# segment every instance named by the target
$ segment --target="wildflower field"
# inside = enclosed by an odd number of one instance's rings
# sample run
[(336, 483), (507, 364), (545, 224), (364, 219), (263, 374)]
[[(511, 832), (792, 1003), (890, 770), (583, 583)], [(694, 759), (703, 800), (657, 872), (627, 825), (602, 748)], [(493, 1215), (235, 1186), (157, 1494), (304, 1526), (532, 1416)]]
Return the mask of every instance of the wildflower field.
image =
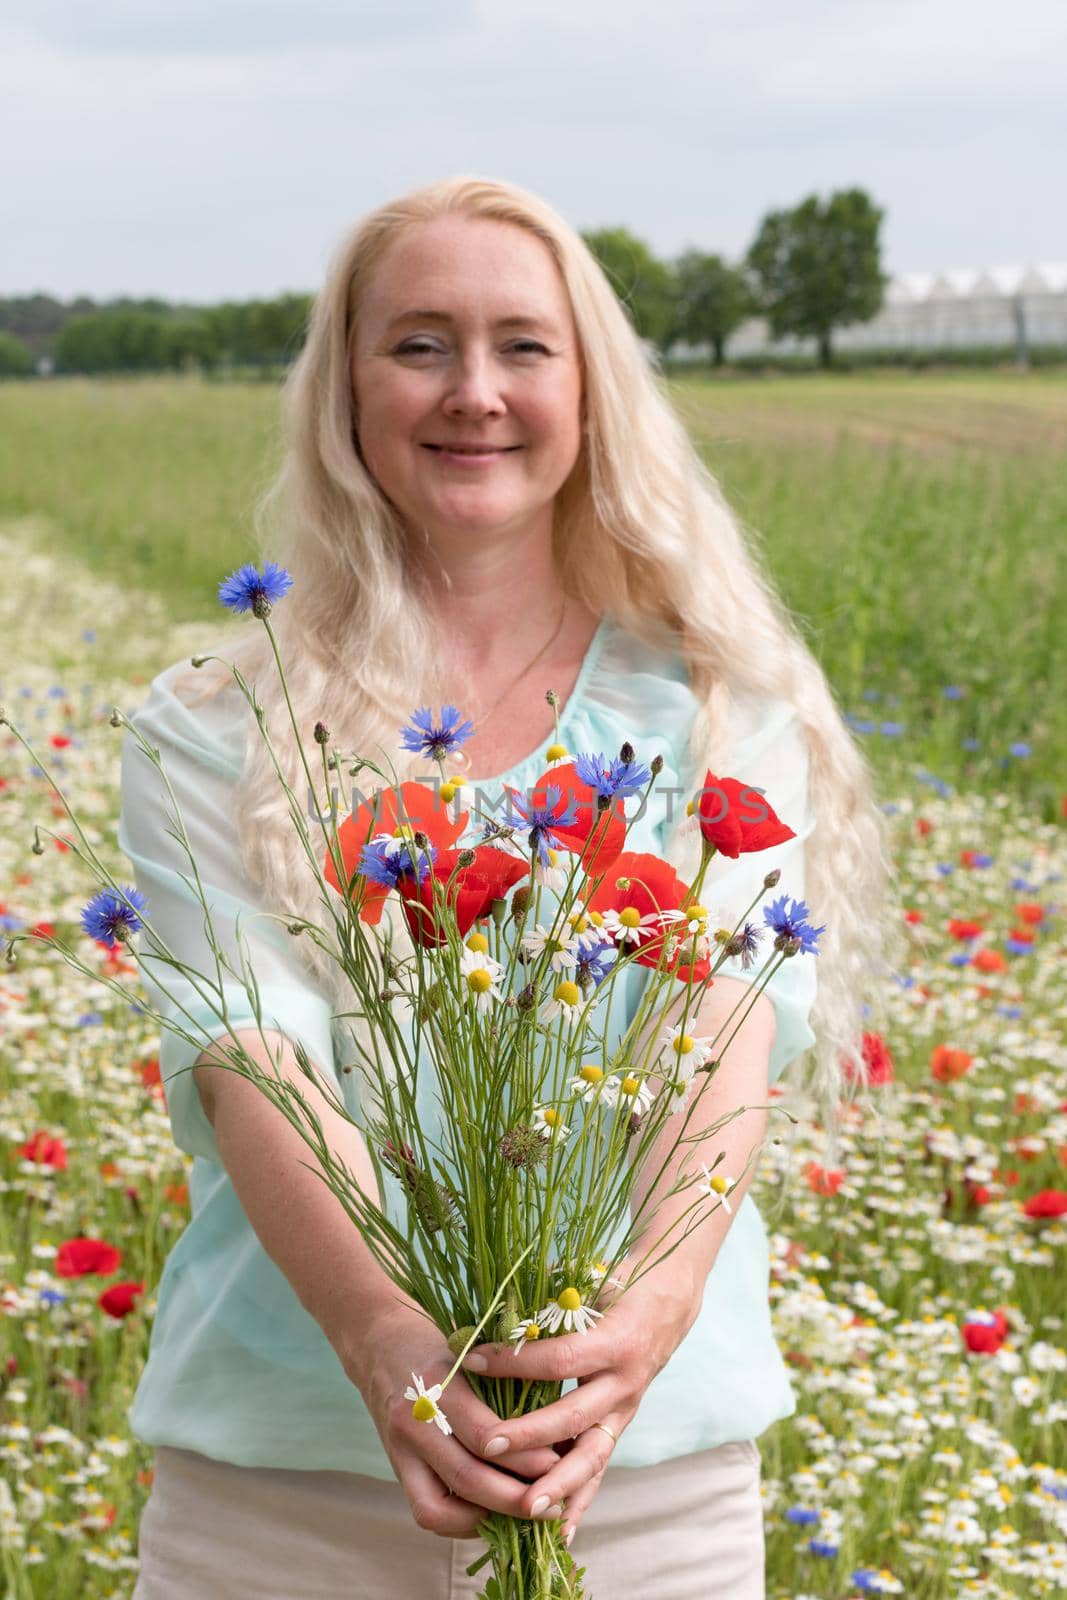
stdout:
[[(770, 1600), (846, 1600), (876, 1592), (928, 1599), (1067, 1594), (1067, 1407), (1063, 1285), (1067, 1236), (1067, 810), (1063, 541), (1067, 518), (1067, 378), (994, 375), (977, 378), (892, 376), (680, 384), (676, 398), (732, 501), (759, 535), (769, 569), (799, 617), (877, 774), (899, 874), (902, 946), (885, 992), (886, 1025), (865, 1044), (869, 1087), (832, 1151), (787, 1072), (778, 1103), (800, 1119), (797, 1138), (767, 1145), (756, 1194), (771, 1234), (773, 1315), (797, 1394), (797, 1414), (761, 1436)], [(152, 1033), (140, 1014), (30, 942), (0, 981), (0, 1591), (20, 1600), (104, 1600), (133, 1592), (138, 1518), (150, 1485), (151, 1453), (129, 1435), (125, 1414), (144, 1358), (161, 1264), (188, 1216), (187, 1166), (170, 1139)], [(216, 581), (248, 556), (249, 508), (276, 451), (275, 390), (153, 381), (0, 385), (0, 701), (46, 756), (100, 853), (115, 867), (119, 734), (108, 722), (112, 706), (133, 710), (156, 670), (199, 648), (213, 631)], [(136, 990), (131, 966), (83, 936), (78, 917), (90, 891), (45, 784), (0, 726), (0, 932), (51, 929)], [(59, 833), (33, 850), (35, 823)]]

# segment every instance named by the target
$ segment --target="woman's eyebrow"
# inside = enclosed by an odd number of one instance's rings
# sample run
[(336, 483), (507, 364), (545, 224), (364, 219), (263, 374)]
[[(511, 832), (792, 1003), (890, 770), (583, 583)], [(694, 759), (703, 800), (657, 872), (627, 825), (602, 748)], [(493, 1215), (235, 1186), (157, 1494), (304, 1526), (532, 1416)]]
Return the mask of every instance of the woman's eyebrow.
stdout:
[[(529, 328), (548, 333), (559, 333), (554, 325), (532, 314), (514, 314), (495, 320), (494, 327), (500, 331), (515, 328)], [(430, 309), (413, 309), (398, 314), (390, 320), (387, 326), (389, 330), (406, 321), (435, 321), (451, 324), (455, 324), (455, 318), (449, 313), (443, 311)]]

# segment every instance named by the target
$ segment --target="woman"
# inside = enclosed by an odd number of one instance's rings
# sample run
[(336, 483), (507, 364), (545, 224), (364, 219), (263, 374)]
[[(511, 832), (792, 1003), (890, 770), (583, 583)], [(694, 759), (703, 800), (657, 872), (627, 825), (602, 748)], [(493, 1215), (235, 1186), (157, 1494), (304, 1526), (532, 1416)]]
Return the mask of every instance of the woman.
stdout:
[[(465, 780), (524, 787), (539, 777), (555, 727), (546, 687), (562, 705), (559, 733), (571, 750), (617, 750), (625, 739), (664, 758), (659, 808), (635, 822), (628, 847), (669, 852), (683, 874), (699, 844), (685, 828), (685, 805), (708, 765), (762, 788), (797, 837), (774, 857), (792, 897), (808, 895), (827, 930), (815, 994), (813, 958), (786, 962), (755, 1006), (714, 1080), (708, 1118), (763, 1101), (784, 1065), (819, 1039), (818, 1087), (831, 1114), (858, 1035), (859, 978), (876, 945), (885, 858), (867, 774), (816, 664), (792, 627), (660, 390), (609, 285), (576, 234), (540, 200), (504, 184), (460, 179), (425, 188), (369, 215), (336, 257), (287, 387), (289, 450), (268, 507), (296, 586), (274, 615), (301, 727), (325, 721), (335, 745), (371, 754), (381, 744), (404, 777), (426, 775), (397, 745), (412, 706), (453, 701), (475, 722)], [(768, 1321), (766, 1235), (746, 1184), (674, 1256), (613, 1306), (595, 1331), (503, 1354), (478, 1346), (471, 1369), (579, 1379), (556, 1405), (502, 1428), (460, 1377), (450, 1391), (451, 1439), (413, 1421), (402, 1393), (412, 1374), (444, 1375), (448, 1347), (385, 1278), (305, 1160), (304, 1143), (248, 1082), (165, 1033), (161, 1061), (176, 1142), (192, 1155), (192, 1221), (165, 1264), (149, 1361), (130, 1415), (135, 1433), (156, 1447), (156, 1478), (142, 1523), (139, 1600), (242, 1596), (474, 1596), (480, 1583), (465, 1576), (484, 1509), (565, 1519), (592, 1595), (743, 1600), (764, 1594), (758, 1434), (794, 1405)], [(229, 677), (177, 668), (160, 676), (136, 724), (163, 753), (225, 942), (255, 910), (314, 915), (314, 897), (272, 769)], [(248, 937), (268, 1028), (287, 1042), (284, 1070), (299, 1075), (292, 1047), (302, 1045), (325, 1080), (358, 1111), (347, 1066), (353, 1047), (332, 1017), (345, 1003), (315, 951), (264, 921)], [(204, 938), (150, 766), (127, 742), (121, 838), (161, 931), (188, 961), (203, 963)], [(708, 889), (739, 915), (760, 890), (767, 860), (715, 860)], [(261, 629), (229, 651), (255, 683), (273, 729), (285, 720)], [(710, 990), (700, 1029), (711, 1033), (753, 974), (735, 960)], [(318, 1097), (336, 1153), (372, 1182), (359, 1132)], [(717, 1139), (739, 1171), (766, 1121), (753, 1109)], [(259, 1050), (245, 991), (230, 990), (231, 1031)], [(282, 749), (292, 784), (299, 789), (296, 751)], [(205, 1038), (224, 1029), (204, 1012)]]

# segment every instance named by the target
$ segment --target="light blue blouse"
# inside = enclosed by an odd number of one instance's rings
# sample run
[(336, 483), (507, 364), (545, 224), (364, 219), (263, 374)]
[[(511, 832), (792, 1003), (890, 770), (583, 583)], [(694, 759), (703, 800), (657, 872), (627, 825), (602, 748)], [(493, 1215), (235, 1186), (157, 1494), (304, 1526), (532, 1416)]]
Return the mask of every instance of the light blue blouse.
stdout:
[[(164, 1263), (148, 1359), (129, 1414), (132, 1430), (144, 1443), (180, 1447), (240, 1465), (351, 1471), (389, 1480), (395, 1476), (360, 1394), (346, 1377), (328, 1340), (257, 1239), (223, 1166), (189, 1066), (209, 1040), (228, 1030), (209, 1008), (163, 975), (171, 1000), (149, 979), (152, 1001), (171, 1018), (179, 1001), (203, 1028), (203, 1043), (196, 1048), (166, 1029), (161, 1040), (161, 1068), (175, 1143), (194, 1157), (190, 1177), (191, 1220)], [(188, 708), (171, 687), (184, 662), (159, 675), (133, 722), (149, 743), (159, 748), (201, 871), (217, 939), (236, 954), (236, 918), (255, 968), (265, 1022), (303, 1047), (358, 1120), (357, 1073), (342, 1073), (352, 1046), (332, 1022), (331, 1007), (295, 954), (295, 943), (272, 922), (254, 920), (262, 905), (240, 866), (231, 804), (252, 719), (241, 695), (231, 687), (200, 707)], [(613, 1454), (612, 1466), (639, 1466), (757, 1435), (796, 1408), (793, 1392), (770, 1326), (768, 1238), (756, 1204), (747, 1193), (719, 1250), (694, 1327), (655, 1380)], [(700, 839), (674, 833), (704, 773), (691, 770), (687, 742), (697, 706), (680, 652), (653, 649), (603, 618), (560, 719), (567, 749), (615, 755), (627, 739), (644, 762), (661, 753), (665, 765), (646, 812), (632, 823), (626, 848), (666, 854), (690, 882)], [(803, 843), (814, 823), (807, 795), (807, 751), (795, 712), (787, 702), (734, 699), (727, 773), (761, 789), (797, 837), (780, 848), (731, 860), (715, 857), (701, 895), (705, 904), (736, 920), (755, 896), (767, 871), (781, 867), (779, 893), (804, 898)], [(157, 772), (128, 733), (124, 744), (119, 838), (160, 933), (187, 962), (207, 971), (202, 914), (187, 884), (188, 863), (168, 831), (168, 803)], [(768, 989), (778, 1024), (770, 1062), (770, 1082), (815, 1041), (808, 1020), (815, 993), (815, 958), (806, 954), (783, 963)], [(525, 788), (544, 771), (546, 743), (506, 773), (479, 782)], [(226, 987), (232, 1029), (256, 1025), (245, 990)], [(643, 969), (632, 968), (626, 1010), (613, 1003), (620, 1034), (636, 1005)], [(722, 972), (749, 982), (758, 974), (733, 961)]]

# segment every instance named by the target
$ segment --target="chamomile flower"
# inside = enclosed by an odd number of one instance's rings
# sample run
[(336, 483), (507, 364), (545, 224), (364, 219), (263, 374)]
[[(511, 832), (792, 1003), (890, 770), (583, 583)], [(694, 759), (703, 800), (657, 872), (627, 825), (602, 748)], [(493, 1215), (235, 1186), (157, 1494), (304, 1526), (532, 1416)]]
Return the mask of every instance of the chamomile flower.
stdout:
[(671, 1026), (665, 1030), (662, 1039), (666, 1054), (666, 1061), (671, 1071), (670, 1075), (688, 1082), (696, 1070), (706, 1064), (712, 1057), (714, 1040), (707, 1036), (695, 1036), (685, 1032), (681, 1026)]
[(543, 1329), (539, 1321), (535, 1318), (529, 1318), (521, 1320), (508, 1336), (514, 1345), (516, 1354), (523, 1349), (526, 1342), (539, 1340), (542, 1336)]
[(533, 877), (536, 884), (549, 889), (560, 890), (566, 886), (567, 874), (564, 868), (559, 865), (559, 853), (550, 847), (546, 847), (544, 862), (539, 856), (534, 864)]
[(683, 915), (675, 910), (658, 910), (641, 915), (635, 906), (626, 906), (621, 909), (609, 908), (603, 912), (604, 931), (620, 948), (637, 947), (645, 940), (655, 937), (667, 926), (677, 921)]
[(653, 1096), (647, 1082), (631, 1073), (623, 1075), (614, 1074), (605, 1080), (601, 1092), (604, 1101), (608, 1106), (615, 1107), (621, 1100), (635, 1115), (643, 1115), (651, 1105)]
[(591, 1063), (584, 1064), (578, 1074), (570, 1083), (570, 1091), (578, 1096), (586, 1103), (596, 1098), (600, 1093), (604, 1084), (609, 1081), (601, 1068)]
[(579, 951), (593, 951), (604, 942), (604, 917), (599, 911), (591, 911), (580, 907), (568, 914), (567, 920)]
[(543, 1330), (551, 1334), (576, 1332), (583, 1334), (589, 1331), (604, 1314), (594, 1308), (583, 1303), (582, 1296), (576, 1287), (567, 1286), (554, 1299), (550, 1299), (538, 1314), (536, 1320)]
[(568, 1137), (570, 1130), (564, 1122), (561, 1112), (552, 1105), (543, 1105), (535, 1108), (533, 1114), (533, 1123), (534, 1127), (560, 1141)]
[(415, 1387), (409, 1385), (405, 1392), (405, 1398), (412, 1401), (412, 1415), (416, 1420), (434, 1423), (443, 1434), (450, 1435), (453, 1431), (446, 1417), (437, 1404), (443, 1391), (441, 1384), (435, 1384), (426, 1389), (423, 1378), (413, 1372), (411, 1376)]
[(577, 963), (577, 941), (572, 937), (562, 933), (552, 934), (538, 923), (533, 931), (524, 935), (522, 941), (523, 948), (536, 958), (550, 952), (550, 965), (552, 970), (559, 972), (575, 967)]
[(737, 1180), (727, 1175), (709, 1171), (706, 1165), (701, 1164), (704, 1180), (697, 1185), (697, 1193), (718, 1199), (729, 1215), (733, 1215), (733, 1209), (726, 1196), (736, 1185)]
[(553, 1022), (558, 1017), (571, 1026), (576, 1025), (580, 1019), (583, 1011), (583, 996), (579, 985), (571, 979), (562, 979), (556, 986), (553, 992), (553, 997), (542, 1013), (542, 1019), (546, 1022)]
[(476, 1010), (483, 1014), (491, 1009), (494, 1001), (501, 1001), (504, 997), (500, 987), (503, 977), (503, 968), (499, 963), (482, 951), (465, 948), (460, 956), (460, 973), (467, 992), (474, 999)]

